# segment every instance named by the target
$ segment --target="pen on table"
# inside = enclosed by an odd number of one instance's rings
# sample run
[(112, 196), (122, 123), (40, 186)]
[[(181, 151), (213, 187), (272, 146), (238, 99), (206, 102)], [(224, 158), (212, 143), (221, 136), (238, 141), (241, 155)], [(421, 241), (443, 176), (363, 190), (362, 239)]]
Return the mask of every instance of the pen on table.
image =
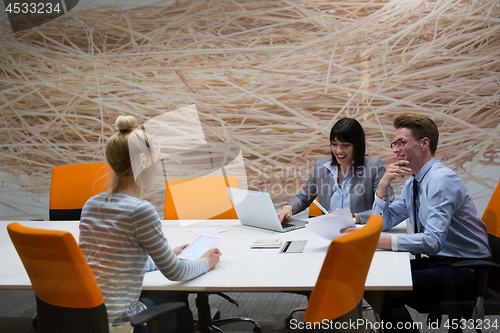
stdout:
[(324, 214), (328, 214), (328, 211), (315, 199), (313, 202)]

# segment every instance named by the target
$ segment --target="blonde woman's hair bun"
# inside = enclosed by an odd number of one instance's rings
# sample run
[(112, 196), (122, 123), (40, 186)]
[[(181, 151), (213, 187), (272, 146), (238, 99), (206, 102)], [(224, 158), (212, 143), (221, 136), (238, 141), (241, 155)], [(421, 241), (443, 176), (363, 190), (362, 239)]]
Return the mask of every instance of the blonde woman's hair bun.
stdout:
[(115, 123), (115, 128), (121, 132), (127, 132), (132, 131), (135, 129), (137, 122), (136, 118), (133, 116), (126, 116), (120, 115), (117, 119)]

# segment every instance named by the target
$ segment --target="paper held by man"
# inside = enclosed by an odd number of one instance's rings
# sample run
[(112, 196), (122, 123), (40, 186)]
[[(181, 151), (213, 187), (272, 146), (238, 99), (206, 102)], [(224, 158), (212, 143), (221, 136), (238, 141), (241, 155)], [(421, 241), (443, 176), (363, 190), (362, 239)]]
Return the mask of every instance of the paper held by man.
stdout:
[(308, 219), (309, 224), (306, 224), (306, 228), (311, 231), (324, 238), (330, 241), (342, 235), (340, 230), (350, 227), (355, 227), (355, 223), (353, 219), (349, 208), (342, 208), (344, 209), (339, 209), (327, 214), (312, 218)]

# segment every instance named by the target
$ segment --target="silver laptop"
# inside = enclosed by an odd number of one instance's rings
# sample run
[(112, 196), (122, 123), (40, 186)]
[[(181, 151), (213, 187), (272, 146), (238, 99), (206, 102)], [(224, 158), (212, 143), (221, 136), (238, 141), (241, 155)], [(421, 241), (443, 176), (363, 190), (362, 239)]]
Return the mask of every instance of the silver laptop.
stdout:
[(227, 188), (229, 194), (234, 207), (240, 221), (244, 225), (249, 226), (282, 232), (286, 232), (304, 227), (307, 221), (296, 219), (291, 219), (281, 224), (269, 194), (264, 192), (260, 192), (234, 188)]

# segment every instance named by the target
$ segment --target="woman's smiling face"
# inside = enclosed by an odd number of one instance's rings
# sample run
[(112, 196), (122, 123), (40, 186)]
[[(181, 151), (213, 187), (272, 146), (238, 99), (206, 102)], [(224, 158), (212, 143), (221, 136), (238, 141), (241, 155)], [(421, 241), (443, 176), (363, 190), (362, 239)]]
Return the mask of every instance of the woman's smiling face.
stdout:
[(332, 152), (336, 159), (339, 165), (343, 167), (349, 167), (352, 165), (354, 148), (353, 144), (346, 142), (339, 141), (337, 137), (331, 143), (331, 148)]

